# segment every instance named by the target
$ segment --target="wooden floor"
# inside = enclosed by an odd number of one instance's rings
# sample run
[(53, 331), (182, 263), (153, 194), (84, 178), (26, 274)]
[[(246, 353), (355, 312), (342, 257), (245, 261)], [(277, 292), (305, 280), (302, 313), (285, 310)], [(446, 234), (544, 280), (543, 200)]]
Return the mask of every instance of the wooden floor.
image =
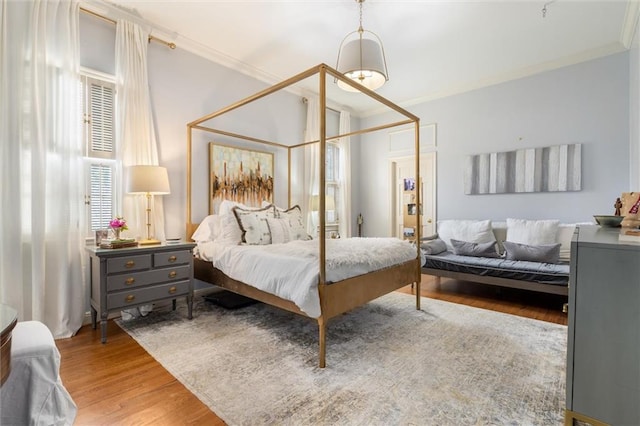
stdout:
[[(74, 338), (55, 340), (61, 355), (61, 379), (79, 408), (75, 425), (225, 425), (222, 421), (172, 376), (113, 321), (108, 322), (108, 344), (100, 344), (100, 332), (85, 325)], [(435, 278), (423, 275), (421, 294), (428, 297), (566, 325), (567, 317), (561, 310), (566, 297), (547, 295), (445, 279), (439, 284)], [(399, 290), (406, 293), (414, 293), (410, 286)]]

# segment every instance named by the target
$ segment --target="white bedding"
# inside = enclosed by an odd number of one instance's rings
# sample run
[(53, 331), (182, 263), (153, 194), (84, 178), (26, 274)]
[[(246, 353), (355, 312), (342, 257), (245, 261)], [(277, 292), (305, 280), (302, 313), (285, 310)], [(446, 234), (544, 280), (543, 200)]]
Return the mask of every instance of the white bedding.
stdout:
[[(299, 240), (281, 244), (274, 244), (262, 246), (250, 245), (228, 245), (218, 244), (213, 241), (199, 242), (196, 252), (200, 258), (212, 262), (213, 266), (232, 278), (294, 303), (310, 317), (317, 318), (321, 315), (318, 291), (319, 271), (319, 242), (315, 240), (304, 241)], [(395, 238), (347, 238), (326, 240), (326, 282), (334, 282), (360, 275), (414, 259), (417, 255), (416, 248), (409, 243)]]

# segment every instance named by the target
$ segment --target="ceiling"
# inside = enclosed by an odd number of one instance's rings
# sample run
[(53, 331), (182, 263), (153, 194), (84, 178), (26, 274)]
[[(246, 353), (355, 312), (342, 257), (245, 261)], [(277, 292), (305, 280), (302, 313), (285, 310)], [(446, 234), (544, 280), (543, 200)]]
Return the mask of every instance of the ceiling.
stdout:
[[(405, 107), (436, 98), (477, 88), (625, 50), (630, 47), (639, 14), (638, 0), (553, 0), (531, 1), (427, 0), (423, 1), (367, 0), (363, 7), (363, 29), (375, 32), (383, 42), (389, 71), (389, 80), (377, 93)], [(280, 0), (230, 1), (109, 0), (109, 2), (134, 13), (153, 27), (152, 34), (220, 63), (273, 84), (321, 63), (335, 67), (339, 45), (346, 34), (358, 28), (358, 4), (353, 0)], [(343, 92), (333, 84), (327, 84), (329, 103), (338, 107), (347, 105), (355, 115), (366, 115), (377, 112), (379, 106), (360, 94)], [(317, 92), (317, 82), (310, 86), (301, 85), (296, 90)]]

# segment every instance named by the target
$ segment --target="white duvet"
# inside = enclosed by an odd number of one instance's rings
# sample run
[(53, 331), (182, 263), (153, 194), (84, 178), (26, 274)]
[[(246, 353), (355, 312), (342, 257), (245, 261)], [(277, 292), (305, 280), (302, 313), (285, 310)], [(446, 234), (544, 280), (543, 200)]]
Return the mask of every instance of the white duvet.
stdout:
[[(213, 266), (232, 278), (294, 303), (310, 317), (316, 318), (321, 315), (318, 291), (319, 271), (319, 244), (317, 240), (310, 240), (260, 246), (252, 245), (225, 245), (217, 244), (213, 241), (198, 243), (197, 253), (200, 258), (211, 261)], [(409, 243), (395, 238), (347, 238), (347, 239), (326, 239), (326, 282), (334, 282), (360, 275), (414, 259), (417, 255), (416, 248)]]

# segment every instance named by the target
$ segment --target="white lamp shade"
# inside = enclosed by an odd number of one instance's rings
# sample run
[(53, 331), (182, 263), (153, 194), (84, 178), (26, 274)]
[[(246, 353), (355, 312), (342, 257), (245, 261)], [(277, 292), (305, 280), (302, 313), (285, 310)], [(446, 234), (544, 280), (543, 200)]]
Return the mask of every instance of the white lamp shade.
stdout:
[[(371, 90), (375, 90), (383, 85), (387, 81), (385, 63), (381, 45), (373, 39), (359, 38), (343, 44), (340, 54), (340, 63), (337, 70), (347, 77)], [(340, 88), (347, 91), (357, 92), (358, 90), (339, 80), (336, 82)]]
[(148, 194), (146, 193), (159, 195), (166, 194), (170, 194), (170, 188), (167, 170), (166, 167), (146, 165), (136, 165), (127, 168), (127, 192), (131, 194), (141, 193)]

